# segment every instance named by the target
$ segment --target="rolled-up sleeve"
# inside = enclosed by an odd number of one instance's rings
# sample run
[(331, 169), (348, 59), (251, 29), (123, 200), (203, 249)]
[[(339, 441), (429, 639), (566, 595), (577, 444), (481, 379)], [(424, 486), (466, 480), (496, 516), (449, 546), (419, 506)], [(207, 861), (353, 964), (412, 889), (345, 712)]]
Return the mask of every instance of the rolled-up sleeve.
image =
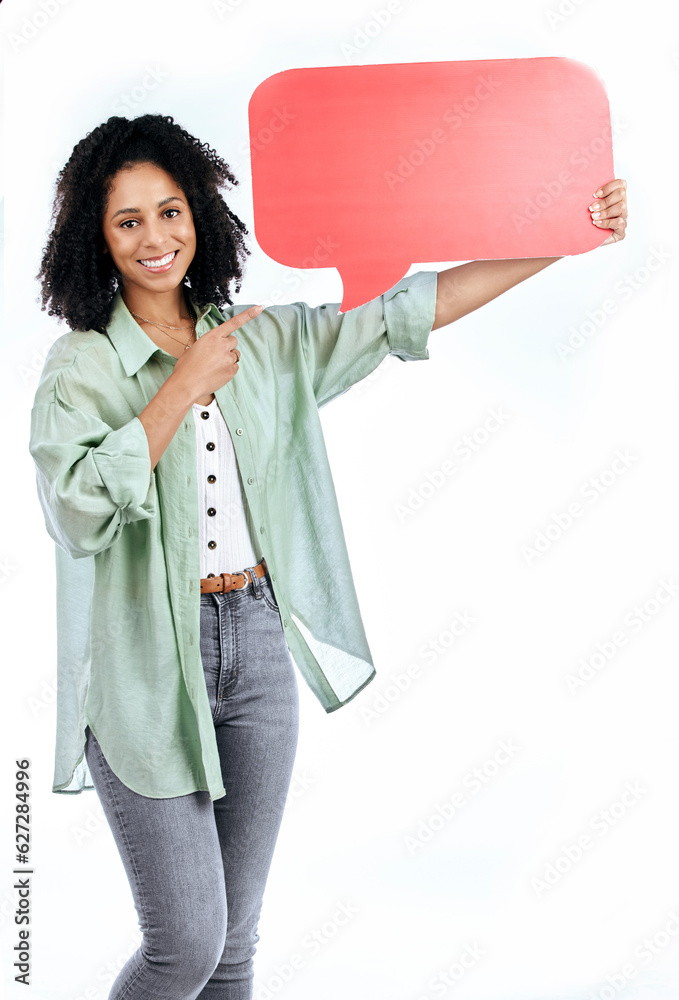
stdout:
[(41, 386), (31, 411), (29, 450), (36, 466), (36, 484), (47, 530), (52, 539), (74, 558), (92, 556), (113, 544), (127, 523), (157, 515), (157, 500), (155, 474), (151, 467), (148, 439), (143, 425), (137, 415), (114, 429), (89, 407), (77, 406), (67, 400), (57, 377), (48, 385)]
[(389, 346), (389, 352), (404, 361), (429, 359), (427, 344), (435, 318), (438, 272), (434, 271), (421, 271), (403, 279), (383, 295), (385, 321)]
[(438, 271), (421, 271), (404, 278), (382, 295), (355, 309), (339, 315), (339, 302), (312, 307), (302, 301), (278, 308), (281, 318), (300, 337), (304, 358), (318, 406), (322, 406), (371, 373), (391, 353), (404, 361), (429, 359), (427, 340), (434, 324)]

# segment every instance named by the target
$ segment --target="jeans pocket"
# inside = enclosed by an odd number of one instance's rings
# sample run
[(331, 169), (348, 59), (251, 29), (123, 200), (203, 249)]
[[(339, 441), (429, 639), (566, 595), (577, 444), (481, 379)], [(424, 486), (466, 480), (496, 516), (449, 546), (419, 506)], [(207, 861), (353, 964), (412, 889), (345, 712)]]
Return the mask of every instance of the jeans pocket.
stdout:
[(279, 614), (280, 610), (276, 600), (272, 585), (268, 577), (264, 577), (261, 581), (261, 588), (262, 596), (267, 606), (272, 610)]

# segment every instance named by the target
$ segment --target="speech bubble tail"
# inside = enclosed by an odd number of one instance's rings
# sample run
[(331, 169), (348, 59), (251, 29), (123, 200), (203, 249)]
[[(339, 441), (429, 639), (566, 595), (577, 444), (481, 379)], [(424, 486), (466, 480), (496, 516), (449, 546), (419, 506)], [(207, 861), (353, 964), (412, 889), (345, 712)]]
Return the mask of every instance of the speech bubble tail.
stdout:
[(376, 262), (366, 262), (358, 259), (338, 268), (343, 284), (343, 297), (339, 312), (342, 313), (367, 303), (390, 289), (407, 274), (411, 263), (402, 264), (387, 260)]

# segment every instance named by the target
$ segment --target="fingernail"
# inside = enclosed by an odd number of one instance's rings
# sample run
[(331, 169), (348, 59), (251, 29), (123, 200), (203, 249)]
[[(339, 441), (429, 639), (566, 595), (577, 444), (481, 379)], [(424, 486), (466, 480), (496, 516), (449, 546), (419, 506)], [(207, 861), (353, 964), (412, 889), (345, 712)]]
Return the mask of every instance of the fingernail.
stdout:
[(597, 197), (601, 197), (602, 195), (602, 189), (599, 189), (599, 190), (595, 192), (594, 196)]

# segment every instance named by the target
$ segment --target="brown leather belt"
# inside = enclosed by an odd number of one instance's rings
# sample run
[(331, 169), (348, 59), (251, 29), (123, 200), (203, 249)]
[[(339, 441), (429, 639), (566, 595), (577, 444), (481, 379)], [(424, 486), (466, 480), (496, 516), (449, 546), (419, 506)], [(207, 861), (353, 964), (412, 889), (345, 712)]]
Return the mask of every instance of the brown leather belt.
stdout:
[[(233, 574), (225, 573), (206, 578), (201, 578), (200, 583), (201, 593), (222, 592), (228, 592), (234, 589), (241, 589), (247, 585), (252, 579), (249, 568), (242, 572)], [(263, 558), (254, 568), (254, 575), (259, 578), (263, 577), (267, 573), (266, 560)]]

